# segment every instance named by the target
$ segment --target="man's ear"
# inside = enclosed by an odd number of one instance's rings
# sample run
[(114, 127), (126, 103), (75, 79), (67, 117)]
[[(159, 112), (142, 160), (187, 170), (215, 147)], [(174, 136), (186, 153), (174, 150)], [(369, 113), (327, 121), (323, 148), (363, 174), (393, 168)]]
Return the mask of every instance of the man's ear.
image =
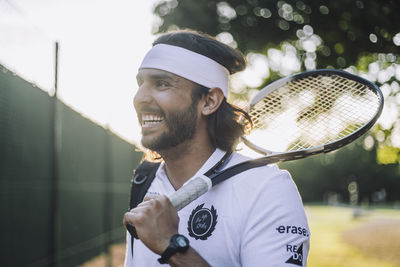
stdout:
[(202, 101), (202, 114), (206, 116), (207, 116), (213, 113), (218, 109), (222, 102), (224, 98), (224, 95), (221, 89), (217, 87), (209, 89), (208, 94), (204, 95)]

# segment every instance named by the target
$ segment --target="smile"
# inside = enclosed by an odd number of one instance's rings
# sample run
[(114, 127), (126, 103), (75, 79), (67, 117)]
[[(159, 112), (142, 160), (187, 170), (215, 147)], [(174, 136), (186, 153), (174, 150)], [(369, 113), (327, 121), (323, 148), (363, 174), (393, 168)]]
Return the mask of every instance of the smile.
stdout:
[(165, 119), (162, 116), (154, 114), (143, 114), (142, 116), (141, 123), (142, 121), (142, 126), (148, 126), (155, 125), (162, 122)]

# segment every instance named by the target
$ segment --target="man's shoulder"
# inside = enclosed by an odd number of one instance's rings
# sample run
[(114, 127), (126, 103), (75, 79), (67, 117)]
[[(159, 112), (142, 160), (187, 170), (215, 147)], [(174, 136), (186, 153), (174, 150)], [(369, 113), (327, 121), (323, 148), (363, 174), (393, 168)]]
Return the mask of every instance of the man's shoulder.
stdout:
[[(285, 170), (280, 169), (277, 165), (266, 165), (259, 167), (250, 169), (238, 174), (223, 182), (219, 188), (214, 192), (229, 200), (230, 199), (233, 206), (244, 214), (250, 214), (247, 212), (269, 215), (273, 214), (281, 214), (295, 216), (299, 215), (302, 219), (302, 202), (297, 188), (290, 174)], [(244, 156), (235, 154), (232, 159), (231, 166), (249, 159)], [(272, 211), (274, 207), (279, 207), (279, 209)]]
[[(284, 179), (291, 178), (291, 177), (288, 171), (281, 169), (275, 164), (271, 164), (267, 165), (264, 165), (259, 167), (251, 168), (241, 173), (237, 174), (238, 178), (244, 178), (250, 179), (254, 177), (258, 179), (262, 178), (262, 180), (270, 179), (273, 177), (280, 177)], [(253, 159), (240, 153), (234, 152), (231, 160), (227, 167), (231, 167), (242, 162), (251, 160)]]

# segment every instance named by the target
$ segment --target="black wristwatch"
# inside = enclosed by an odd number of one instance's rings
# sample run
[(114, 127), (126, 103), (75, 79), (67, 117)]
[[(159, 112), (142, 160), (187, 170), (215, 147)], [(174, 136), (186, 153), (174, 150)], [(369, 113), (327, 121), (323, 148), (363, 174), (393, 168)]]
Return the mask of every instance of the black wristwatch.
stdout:
[(185, 236), (178, 234), (176, 234), (171, 237), (169, 246), (166, 249), (161, 255), (161, 258), (158, 259), (159, 263), (164, 264), (166, 264), (172, 255), (173, 256), (175, 253), (180, 252), (178, 253), (183, 253), (187, 251), (189, 247), (189, 241)]

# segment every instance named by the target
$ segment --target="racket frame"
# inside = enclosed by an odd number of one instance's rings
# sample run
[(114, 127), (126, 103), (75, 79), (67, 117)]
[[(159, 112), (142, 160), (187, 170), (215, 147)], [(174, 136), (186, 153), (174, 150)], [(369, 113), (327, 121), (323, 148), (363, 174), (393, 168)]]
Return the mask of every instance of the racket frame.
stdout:
[[(372, 118), (365, 124), (354, 132), (335, 141), (319, 146), (307, 149), (298, 150), (291, 152), (276, 152), (265, 149), (255, 144), (242, 135), (241, 139), (244, 144), (257, 153), (267, 156), (278, 154), (282, 155), (283, 161), (286, 161), (301, 158), (316, 154), (329, 152), (337, 149), (352, 142), (368, 131), (376, 122), (382, 112), (384, 104), (384, 98), (382, 93), (378, 86), (371, 82), (361, 77), (342, 70), (328, 69), (320, 69), (300, 73), (280, 79), (266, 86), (250, 100), (248, 111), (249, 111), (261, 100), (276, 90), (291, 82), (307, 77), (326, 75), (330, 76), (334, 75), (355, 81), (368, 87), (374, 93), (375, 93), (380, 101), (379, 106)], [(286, 156), (282, 154), (287, 154)]]

